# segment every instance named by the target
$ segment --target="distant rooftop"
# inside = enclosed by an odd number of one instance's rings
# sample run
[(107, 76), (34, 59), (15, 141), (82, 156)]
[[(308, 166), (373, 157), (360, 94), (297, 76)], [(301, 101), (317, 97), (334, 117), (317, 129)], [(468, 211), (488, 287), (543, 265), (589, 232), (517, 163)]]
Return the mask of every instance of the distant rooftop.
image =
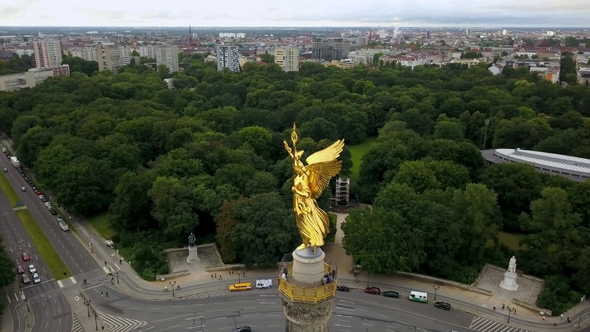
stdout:
[(560, 175), (575, 181), (582, 181), (590, 179), (590, 159), (537, 151), (518, 149), (507, 149), (483, 150), (482, 154), (487, 161), (494, 163), (512, 162), (528, 164), (533, 166), (540, 171), (554, 175)]

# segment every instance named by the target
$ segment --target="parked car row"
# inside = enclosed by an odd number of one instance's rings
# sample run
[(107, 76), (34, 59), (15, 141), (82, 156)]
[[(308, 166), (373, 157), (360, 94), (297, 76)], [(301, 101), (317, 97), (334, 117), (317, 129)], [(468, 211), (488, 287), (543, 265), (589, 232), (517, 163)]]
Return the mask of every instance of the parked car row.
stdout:
[[(395, 291), (389, 291), (381, 292), (380, 288), (376, 287), (367, 287), (364, 291), (366, 294), (383, 295), (384, 297), (399, 298), (400, 294)], [(426, 293), (422, 293), (413, 291), (410, 296), (410, 300), (418, 302), (422, 302), (427, 303), (427, 297)], [(436, 308), (437, 308), (449, 311), (452, 307), (450, 303), (442, 301), (439, 301), (434, 304)], [(344, 286), (337, 286), (337, 291), (350, 292), (351, 288)]]

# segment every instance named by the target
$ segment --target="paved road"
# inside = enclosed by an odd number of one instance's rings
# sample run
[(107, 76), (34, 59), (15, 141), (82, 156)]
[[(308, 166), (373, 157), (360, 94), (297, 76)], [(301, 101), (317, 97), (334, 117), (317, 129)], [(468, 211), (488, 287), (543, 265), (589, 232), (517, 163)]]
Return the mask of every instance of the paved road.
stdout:
[[(230, 330), (236, 325), (248, 325), (259, 331), (284, 331), (285, 318), (277, 289), (255, 290), (247, 292), (231, 293), (222, 290), (205, 292), (193, 295), (189, 298), (165, 301), (149, 301), (132, 298), (119, 292), (111, 286), (98, 284), (86, 286), (85, 292), (95, 307), (101, 314), (102, 320), (113, 331), (128, 331), (135, 327), (140, 331), (217, 331)], [(338, 293), (331, 322), (333, 331), (414, 331), (415, 326), (422, 330), (435, 331), (469, 331), (469, 327), (473, 320), (473, 316), (454, 309), (449, 312), (437, 309), (431, 304), (412, 303), (404, 298), (394, 299), (365, 294), (359, 290), (354, 290), (349, 293)]]
[[(35, 323), (32, 331), (71, 331), (71, 309), (36, 247), (5, 196), (0, 193), (0, 232), (4, 240), (4, 244), (11, 258), (15, 260), (16, 265), (21, 265), (28, 270), (29, 263), (35, 265), (42, 280), (41, 284), (23, 284), (20, 274), (17, 279), (18, 286), (7, 287), (6, 291), (9, 310), (13, 318), (13, 330), (17, 332), (24, 331), (26, 324), (24, 318), (16, 308), (26, 306), (20, 290), (28, 301), (28, 306), (35, 316)], [(32, 259), (28, 262), (22, 262), (22, 252), (26, 252)]]
[[(42, 202), (29, 186), (17, 170), (9, 164), (9, 160), (5, 157), (0, 157), (0, 168), (7, 167), (10, 172), (4, 173), (11, 184), (21, 199), (37, 222), (72, 274), (78, 274), (98, 269), (99, 265), (85, 246), (81, 243), (73, 232), (69, 231), (65, 232), (60, 229), (57, 222), (57, 216), (51, 215)], [(26, 193), (19, 190), (23, 186), (27, 188)]]

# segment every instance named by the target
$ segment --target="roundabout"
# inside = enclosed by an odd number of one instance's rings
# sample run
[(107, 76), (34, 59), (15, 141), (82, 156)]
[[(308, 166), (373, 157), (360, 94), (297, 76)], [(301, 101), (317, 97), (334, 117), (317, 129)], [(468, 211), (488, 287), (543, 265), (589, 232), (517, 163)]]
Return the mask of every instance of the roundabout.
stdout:
[[(232, 293), (226, 292), (202, 298), (191, 298), (166, 301), (153, 301), (136, 299), (121, 293), (110, 287), (101, 286), (85, 290), (112, 332), (125, 332), (134, 329), (138, 331), (231, 331), (237, 326), (248, 325), (255, 331), (285, 331), (285, 319), (279, 293), (276, 288)], [(470, 331), (469, 327), (473, 320), (473, 315), (458, 310), (446, 311), (435, 308), (432, 304), (409, 302), (406, 295), (396, 299), (366, 294), (362, 290), (354, 289), (349, 292), (339, 292), (336, 297), (330, 324), (331, 331)], [(110, 297), (100, 296), (108, 291)]]

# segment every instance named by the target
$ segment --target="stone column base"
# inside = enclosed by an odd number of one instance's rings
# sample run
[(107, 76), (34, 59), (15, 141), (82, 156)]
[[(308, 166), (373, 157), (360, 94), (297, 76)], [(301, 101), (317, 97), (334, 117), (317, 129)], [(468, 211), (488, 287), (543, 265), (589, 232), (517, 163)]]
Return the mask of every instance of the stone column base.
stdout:
[(281, 296), (286, 320), (286, 325), (285, 332), (327, 332), (330, 330), (329, 325), (332, 312), (332, 307), (334, 303), (334, 299), (325, 300), (316, 304), (310, 303), (294, 302)]

